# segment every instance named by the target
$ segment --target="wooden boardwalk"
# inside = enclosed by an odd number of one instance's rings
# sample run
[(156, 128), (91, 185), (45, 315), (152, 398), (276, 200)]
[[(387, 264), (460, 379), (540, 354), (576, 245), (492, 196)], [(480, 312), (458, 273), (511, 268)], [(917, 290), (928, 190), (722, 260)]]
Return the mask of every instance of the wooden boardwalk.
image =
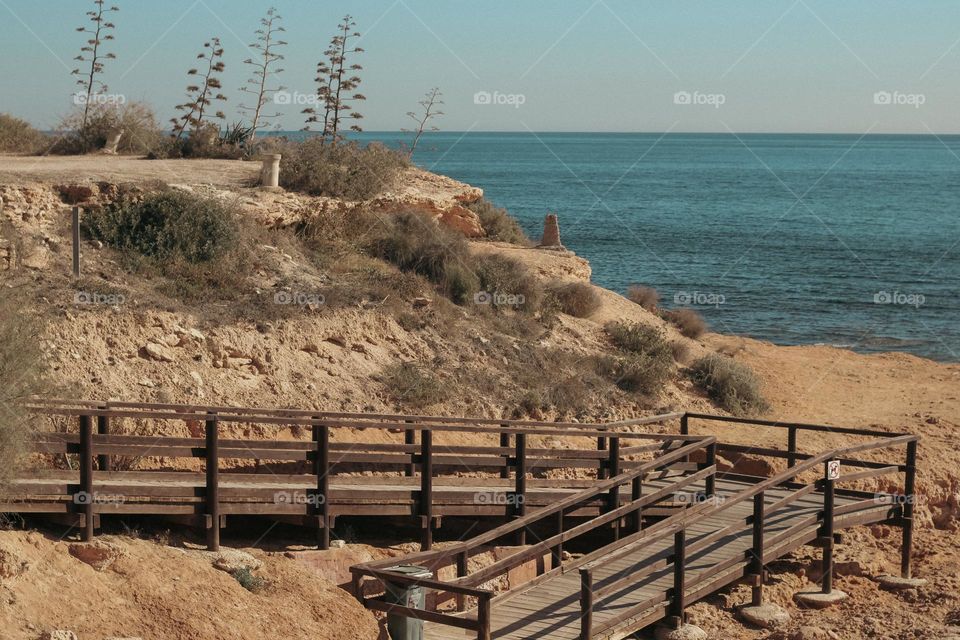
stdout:
[[(598, 602), (593, 610), (593, 624), (602, 630), (610, 621), (613, 625), (592, 637), (613, 640), (625, 637), (665, 616), (674, 578), (670, 562), (674, 541), (672, 537), (640, 545), (594, 570), (593, 583), (597, 589), (647, 567), (658, 568)], [(581, 632), (581, 576), (574, 568), (507, 593), (492, 601), (491, 638), (506, 640), (528, 640), (532, 638), (579, 639)], [(687, 599), (693, 601), (743, 577), (748, 567), (745, 560), (752, 546), (752, 528), (745, 526), (711, 541), (706, 548), (686, 556), (686, 580), (699, 586), (688, 589)], [(816, 538), (820, 524), (818, 516), (823, 504), (823, 496), (813, 493), (767, 515), (766, 530), (770, 542), (763, 561), (768, 562)], [(746, 520), (752, 513), (752, 502), (741, 502), (717, 518), (699, 520), (687, 527), (686, 543), (692, 547), (733, 523)], [(859, 506), (836, 519), (838, 527), (884, 521), (888, 518), (889, 506), (859, 504), (859, 498), (837, 497), (836, 507)], [(458, 638), (476, 638), (476, 633), (428, 622), (425, 627), (425, 640), (446, 640)], [(719, 501), (749, 488), (750, 483), (719, 479), (716, 487)], [(790, 495), (789, 489), (767, 491), (765, 502), (769, 505)], [(626, 620), (617, 621), (618, 616), (637, 607), (645, 608)], [(661, 481), (650, 484), (652, 488), (666, 483)]]
[[(680, 625), (686, 605), (742, 578), (752, 584), (754, 604), (762, 600), (765, 564), (807, 543), (822, 548), (822, 590), (831, 591), (835, 529), (881, 522), (902, 529), (901, 574), (910, 576), (918, 437), (863, 429), (679, 413), (604, 424), (590, 424), (203, 406), (38, 400), (29, 406), (36, 416), (33, 467), (0, 496), (0, 512), (41, 515), (78, 528), (82, 540), (93, 540), (104, 518), (131, 516), (160, 518), (205, 529), (209, 549), (219, 549), (221, 530), (239, 515), (309, 526), (317, 532), (319, 549), (328, 548), (337, 517), (406, 517), (420, 527), (421, 552), (352, 567), (354, 593), (369, 609), (424, 620), (428, 640), (456, 638), (616, 640), (660, 620)], [(777, 429), (786, 435), (784, 449), (721, 442), (708, 428), (719, 423), (736, 424), (743, 430)], [(423, 611), (388, 601), (385, 585), (416, 585), (436, 593), (434, 609)], [(432, 539), (445, 518), (470, 518), (482, 533), (435, 551)], [(772, 459), (770, 477), (744, 475), (718, 466), (718, 454)], [(526, 584), (503, 590), (511, 570), (534, 563), (540, 574)], [(849, 437), (850, 445), (826, 451), (804, 451), (803, 444), (820, 444), (824, 433)], [(519, 550), (492, 563), (470, 561), (496, 546), (517, 546)], [(415, 577), (394, 569), (399, 564), (414, 564), (444, 579)], [(890, 496), (876, 491), (894, 485), (888, 476), (902, 476), (902, 492)], [(895, 462), (883, 459), (902, 447), (906, 455)], [(566, 550), (588, 550), (572, 558)]]

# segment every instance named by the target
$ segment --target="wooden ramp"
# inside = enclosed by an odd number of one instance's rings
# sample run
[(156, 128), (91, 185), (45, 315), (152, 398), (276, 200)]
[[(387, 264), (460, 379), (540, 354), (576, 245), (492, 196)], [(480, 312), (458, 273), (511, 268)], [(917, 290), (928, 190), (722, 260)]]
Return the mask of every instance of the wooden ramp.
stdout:
[[(423, 552), (353, 567), (355, 593), (368, 608), (424, 621), (427, 640), (462, 638), (528, 640), (533, 638), (618, 640), (659, 621), (679, 627), (687, 604), (741, 579), (753, 587), (753, 605), (762, 604), (765, 564), (809, 543), (822, 548), (822, 591), (831, 592), (836, 529), (878, 522), (903, 528), (902, 575), (909, 577), (918, 436), (690, 414), (682, 419), (681, 434), (689, 434), (690, 420), (730, 422), (788, 430), (788, 447), (783, 450), (719, 443), (711, 436), (662, 453), (649, 461), (507, 524), (441, 551)], [(717, 470), (716, 451), (787, 459), (786, 469), (768, 478)], [(864, 442), (815, 454), (800, 454), (795, 445), (801, 431), (842, 433), (870, 438)], [(405, 607), (378, 595), (386, 584), (419, 586), (435, 592), (437, 605), (427, 611)], [(528, 546), (512, 555), (471, 571), (470, 559), (496, 543), (525, 533)], [(523, 585), (509, 588), (508, 572), (546, 556), (552, 560), (540, 575)], [(861, 490), (865, 482), (892, 474), (903, 474), (903, 494), (892, 495)], [(569, 523), (565, 515), (600, 497), (607, 501), (601, 514), (584, 522)], [(430, 570), (435, 575), (450, 575), (450, 567), (456, 567), (456, 579), (414, 578), (391, 568), (411, 564)], [(891, 463), (858, 454), (906, 447), (905, 463)], [(575, 546), (587, 554), (570, 558), (563, 548)], [(836, 486), (857, 482), (857, 490)]]
[[(614, 640), (625, 637), (665, 616), (674, 582), (674, 570), (669, 561), (674, 550), (673, 537), (640, 545), (593, 568), (593, 588), (599, 589), (648, 567), (654, 567), (653, 571), (595, 603), (592, 614), (595, 631), (591, 637)], [(582, 626), (581, 577), (577, 570), (571, 569), (494, 599), (491, 614), (491, 638), (507, 640), (528, 640), (533, 638), (580, 639)], [(708, 540), (707, 547), (686, 556), (686, 599), (693, 601), (743, 577), (748, 568), (747, 559), (753, 543), (752, 527), (746, 525), (711, 541), (710, 536), (735, 522), (744, 521), (752, 514), (752, 502), (740, 502), (720, 517), (700, 519), (686, 528), (686, 545), (696, 548), (702, 540)], [(820, 527), (819, 514), (823, 504), (823, 495), (813, 493), (767, 515), (765, 532), (768, 540), (764, 561), (770, 561), (816, 538)], [(862, 504), (859, 498), (837, 496), (836, 508), (845, 512), (835, 520), (838, 526), (884, 521), (888, 518), (889, 506)], [(476, 633), (451, 628), (437, 623), (426, 623), (425, 639), (477, 638)], [(717, 486), (718, 501), (749, 489), (750, 483), (719, 479)], [(790, 496), (790, 489), (766, 491), (765, 504), (769, 506)], [(620, 619), (625, 612), (634, 612), (625, 620)], [(662, 480), (651, 487), (663, 485)]]

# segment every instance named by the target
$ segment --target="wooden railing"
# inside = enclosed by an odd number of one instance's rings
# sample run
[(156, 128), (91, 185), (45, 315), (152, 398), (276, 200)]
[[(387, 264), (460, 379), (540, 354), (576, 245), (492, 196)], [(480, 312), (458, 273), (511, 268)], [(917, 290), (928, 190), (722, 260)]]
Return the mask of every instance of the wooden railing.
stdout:
[[(523, 517), (527, 505), (529, 475), (556, 469), (586, 470), (600, 477), (633, 463), (628, 459), (661, 450), (684, 438), (631, 433), (629, 429), (679, 418), (678, 413), (602, 425), (381, 414), (357, 414), (291, 410), (113, 402), (36, 400), (29, 405), (34, 414), (67, 418), (67, 431), (41, 431), (36, 434), (35, 452), (59, 456), (77, 456), (79, 483), (62, 486), (71, 512), (81, 516), (84, 539), (92, 539), (100, 513), (154, 513), (196, 521), (207, 530), (209, 548), (217, 549), (225, 515), (255, 514), (305, 518), (318, 529), (320, 548), (328, 548), (335, 514), (331, 512), (330, 477), (345, 481), (348, 473), (362, 469), (419, 480), (415, 510), (420, 521), (423, 549), (431, 549), (438, 517), (435, 480), (470, 473), (514, 478), (512, 490), (502, 504), (479, 503), (467, 506), (472, 514)], [(224, 468), (224, 461), (309, 465), (309, 474), (280, 474), (267, 467), (276, 480), (313, 478), (314, 488), (290, 491), (282, 503), (229, 504), (229, 498), (270, 499), (272, 490), (222, 488), (223, 478), (248, 479), (248, 475)], [(116, 457), (195, 458), (204, 468), (202, 488), (176, 486), (186, 472), (115, 472)], [(203, 425), (203, 437), (183, 437), (130, 435), (118, 432), (119, 420), (149, 420), (158, 422)], [(307, 429), (312, 438), (275, 440), (224, 438), (224, 426), (238, 424)], [(582, 437), (609, 444), (611, 448), (557, 449), (528, 447), (530, 436)], [(402, 443), (364, 443), (356, 440), (332, 441), (331, 433), (372, 429), (393, 433)], [(471, 446), (436, 444), (435, 434), (477, 434), (493, 439), (497, 446)], [(50, 491), (50, 484), (31, 483), (29, 477), (18, 485), (18, 492)], [(39, 510), (42, 506), (8, 501), (0, 505), (0, 511)], [(387, 515), (391, 508), (371, 505), (365, 511)], [(620, 447), (620, 437), (649, 444)], [(369, 490), (362, 498), (375, 502), (380, 492)], [(142, 498), (162, 498), (165, 503), (146, 505)], [(112, 499), (106, 504), (98, 497), (108, 492)], [(519, 530), (518, 542), (523, 543), (524, 528)], [(77, 432), (68, 429), (74, 419)]]

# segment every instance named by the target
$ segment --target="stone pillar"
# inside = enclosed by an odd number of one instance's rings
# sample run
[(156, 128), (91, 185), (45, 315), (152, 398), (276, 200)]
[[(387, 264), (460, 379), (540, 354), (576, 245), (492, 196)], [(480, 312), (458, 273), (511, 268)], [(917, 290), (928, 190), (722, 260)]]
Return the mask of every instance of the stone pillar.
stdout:
[(264, 188), (273, 189), (279, 188), (279, 181), (281, 154), (269, 154), (261, 157), (263, 163), (261, 173), (260, 186)]
[(557, 214), (547, 214), (545, 219), (544, 230), (541, 242), (539, 247), (556, 248), (563, 248), (560, 238), (558, 219)]
[(107, 135), (105, 145), (103, 149), (103, 153), (112, 155), (116, 154), (121, 139), (124, 132), (123, 128), (116, 128), (110, 130)]

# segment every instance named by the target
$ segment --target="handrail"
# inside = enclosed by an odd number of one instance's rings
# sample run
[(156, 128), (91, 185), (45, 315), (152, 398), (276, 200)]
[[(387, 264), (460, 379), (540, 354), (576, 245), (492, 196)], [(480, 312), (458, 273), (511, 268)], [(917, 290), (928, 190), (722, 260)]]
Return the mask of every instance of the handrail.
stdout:
[[(715, 437), (705, 435), (702, 440), (689, 444), (646, 462), (632, 470), (611, 479), (599, 482), (581, 492), (563, 499), (537, 511), (445, 549), (415, 553), (404, 557), (404, 562), (421, 562), (442, 559), (448, 559), (461, 553), (493, 541), (574, 506), (608, 492), (612, 488), (621, 486), (652, 471), (684, 458), (697, 450), (715, 443)], [(396, 564), (394, 560), (360, 564), (359, 567), (374, 569)]]

